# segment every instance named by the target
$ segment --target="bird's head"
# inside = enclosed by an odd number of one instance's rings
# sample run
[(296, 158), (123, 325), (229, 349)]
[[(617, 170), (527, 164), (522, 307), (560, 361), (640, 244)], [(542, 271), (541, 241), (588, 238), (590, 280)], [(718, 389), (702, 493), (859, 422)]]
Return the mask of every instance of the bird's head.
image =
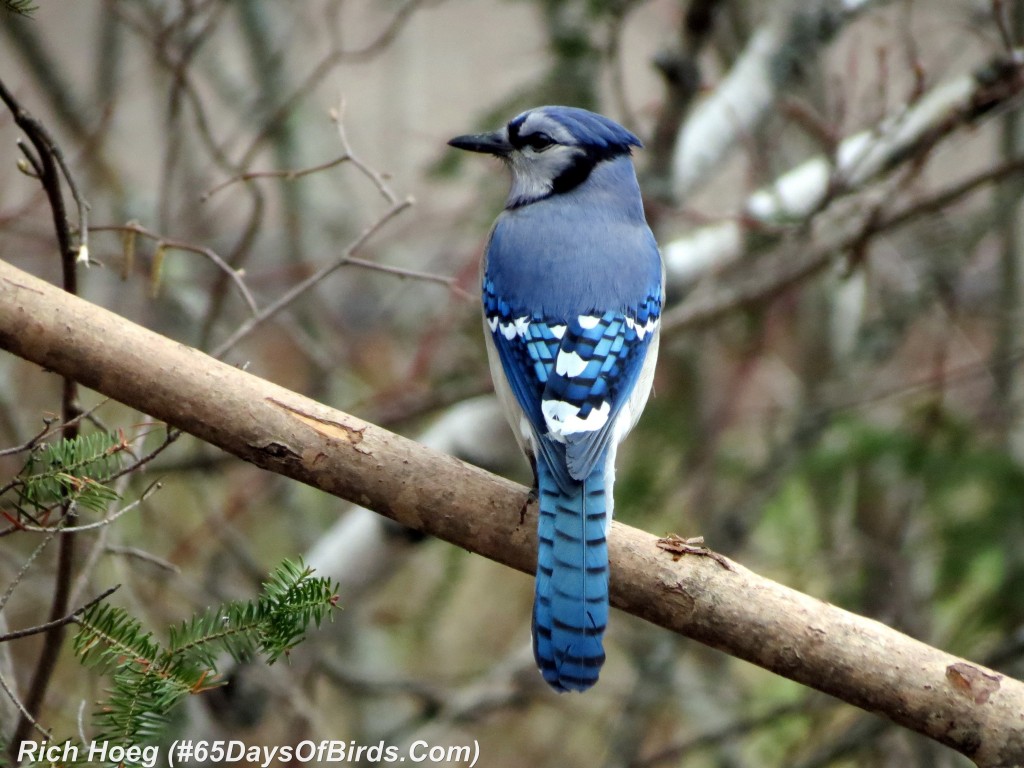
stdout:
[(583, 109), (563, 106), (543, 106), (523, 112), (499, 130), (487, 133), (459, 136), (447, 142), (454, 147), (470, 151), (491, 154), (501, 158), (511, 169), (513, 182), (507, 207), (516, 207), (572, 190), (587, 180), (594, 169), (599, 163), (630, 154), (632, 146), (641, 147), (639, 139), (620, 125), (603, 116)]

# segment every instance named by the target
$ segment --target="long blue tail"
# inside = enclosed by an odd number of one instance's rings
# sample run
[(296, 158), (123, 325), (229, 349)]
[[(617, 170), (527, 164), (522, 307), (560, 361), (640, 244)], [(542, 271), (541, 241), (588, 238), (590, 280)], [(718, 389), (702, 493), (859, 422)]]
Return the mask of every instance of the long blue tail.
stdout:
[(568, 492), (560, 488), (543, 457), (539, 457), (537, 468), (539, 499), (538, 563), (533, 614), (533, 643), (535, 659), (545, 680), (557, 691), (584, 691), (596, 683), (605, 657), (602, 640), (608, 617), (608, 559), (606, 539), (606, 493), (603, 461), (599, 462), (591, 474)]

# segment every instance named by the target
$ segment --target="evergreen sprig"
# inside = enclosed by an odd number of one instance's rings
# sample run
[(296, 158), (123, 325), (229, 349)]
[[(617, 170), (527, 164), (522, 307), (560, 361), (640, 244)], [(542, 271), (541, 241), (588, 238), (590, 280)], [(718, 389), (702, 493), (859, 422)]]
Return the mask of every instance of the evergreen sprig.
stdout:
[(17, 15), (30, 16), (38, 9), (38, 6), (34, 5), (32, 0), (0, 0), (0, 6), (9, 13)]
[(81, 628), (74, 640), (74, 650), (83, 664), (111, 674), (112, 683), (107, 700), (93, 713), (98, 739), (130, 745), (158, 737), (166, 725), (169, 711), (184, 697), (218, 686), (216, 655), (225, 651), (238, 662), (262, 654), (270, 665), (301, 642), (310, 623), (319, 626), (337, 604), (337, 586), (326, 579), (313, 577), (312, 568), (286, 560), (271, 573), (261, 593), (254, 601), (229, 603), (205, 612), (169, 629), (167, 646), (162, 646), (144, 626), (122, 608), (101, 602), (76, 619)]
[(123, 468), (127, 444), (122, 434), (115, 432), (95, 432), (73, 438), (39, 445), (30, 452), (23, 468), (13, 480), (0, 490), (15, 496), (13, 504), (18, 512), (28, 516), (41, 515), (59, 503), (75, 502), (82, 507), (102, 512), (120, 496), (106, 484)]

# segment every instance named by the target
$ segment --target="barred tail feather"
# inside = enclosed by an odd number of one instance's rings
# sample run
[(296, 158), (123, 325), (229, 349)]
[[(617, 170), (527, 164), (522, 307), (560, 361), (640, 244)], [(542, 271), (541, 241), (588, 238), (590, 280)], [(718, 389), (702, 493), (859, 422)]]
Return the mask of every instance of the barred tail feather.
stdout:
[(608, 499), (603, 461), (599, 462), (591, 474), (568, 491), (561, 489), (542, 458), (537, 463), (540, 515), (538, 536), (539, 546), (533, 617), (533, 641), (535, 658), (545, 680), (557, 691), (585, 691), (596, 682), (605, 657), (602, 640), (608, 617), (608, 561), (606, 537)]

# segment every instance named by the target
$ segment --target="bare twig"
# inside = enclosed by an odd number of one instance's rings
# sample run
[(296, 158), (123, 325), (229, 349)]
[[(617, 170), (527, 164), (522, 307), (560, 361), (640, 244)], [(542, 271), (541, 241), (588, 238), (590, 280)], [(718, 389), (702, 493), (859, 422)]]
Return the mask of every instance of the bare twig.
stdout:
[(353, 254), (359, 250), (366, 241), (389, 221), (411, 205), (413, 201), (411, 197), (394, 205), (372, 224), (365, 229), (345, 250), (337, 259), (323, 266), (307, 278), (294, 286), (273, 302), (259, 311), (256, 315), (245, 322), (230, 336), (211, 352), (213, 357), (221, 357), (236, 344), (265, 322), (286, 308), (308, 291), (341, 267), (349, 263)]
[[(43, 429), (23, 444), (7, 448), (0, 450), (0, 457), (17, 454), (23, 452), (30, 451), (34, 448), (55, 430), (51, 429), (52, 425), (56, 420), (54, 417), (44, 418), (44, 425)], [(4, 489), (0, 487), (0, 494)]]
[(139, 498), (100, 520), (92, 523), (63, 527), (47, 527), (25, 524), (21, 526), (21, 530), (32, 532), (44, 533), (53, 531), (59, 534), (70, 534), (96, 530), (108, 526), (121, 517), (137, 508), (151, 496), (162, 488), (162, 483), (154, 480), (142, 493)]
[(342, 146), (343, 154), (333, 161), (299, 171), (273, 171), (244, 173), (212, 189), (207, 196), (231, 183), (266, 176), (292, 178), (325, 170), (343, 163), (350, 163), (372, 182), (391, 207), (376, 221), (368, 227), (349, 245), (341, 256), (321, 268), (264, 308), (254, 312), (254, 316), (241, 325), (232, 335), (213, 350), (213, 357), (220, 357), (260, 325), (273, 317), (342, 266), (356, 266), (402, 277), (417, 279), (441, 284), (454, 291), (461, 292), (455, 279), (424, 272), (357, 259), (354, 255), (370, 237), (391, 219), (413, 203), (411, 196), (401, 201), (390, 187), (383, 175), (366, 164), (353, 150), (348, 140), (343, 121), (344, 101), (336, 108), (330, 111), (331, 120), (336, 124), (339, 141)]
[[(58, 423), (58, 419), (51, 417), (44, 418), (44, 428), (37, 435), (20, 445), (0, 450), (0, 457), (25, 452), (31, 450), (52, 434), (64, 430), (69, 426), (77, 424), (93, 415), (100, 408), (110, 401), (105, 398), (88, 410), (81, 413), (67, 423)], [(10, 488), (12, 484), (8, 484), (0, 488), (0, 494)]]
[(78, 223), (79, 243), (76, 253), (76, 263), (82, 264), (86, 266), (90, 265), (88, 242), (88, 219), (89, 205), (82, 196), (74, 179), (67, 166), (62, 152), (58, 146), (54, 144), (52, 150), (54, 158), (61, 170), (62, 175), (76, 204), (78, 215)]
[(426, 0), (406, 0), (403, 4), (397, 9), (381, 33), (373, 40), (362, 48), (354, 49), (337, 48), (329, 52), (295, 88), (290, 96), (285, 99), (267, 118), (260, 130), (243, 153), (238, 163), (240, 168), (247, 168), (258, 153), (263, 143), (292, 111), (331, 71), (335, 66), (344, 61), (364, 61), (370, 59), (388, 46), (397, 36), (416, 10)]
[(107, 545), (104, 550), (110, 554), (119, 555), (137, 559), (144, 562), (149, 563), (163, 570), (173, 574), (179, 574), (182, 570), (176, 564), (147, 551), (136, 547), (112, 545)]
[(13, 689), (13, 682), (7, 680), (5, 676), (0, 673), (0, 686), (9, 699), (14, 703), (20, 713), (22, 719), (28, 722), (33, 729), (47, 740), (52, 739), (52, 734), (43, 727), (36, 719), (33, 714), (29, 711)]
[(8, 632), (0, 636), (0, 643), (6, 642), (50, 631), (74, 622), (79, 615), (108, 597), (120, 588), (120, 584), (106, 589), (106, 590), (74, 611), (63, 617), (43, 624)]
[(833, 157), (824, 155), (805, 160), (747, 198), (742, 216), (696, 229), (684, 237), (666, 243), (663, 248), (669, 284), (687, 287), (702, 275), (722, 269), (736, 262), (744, 253), (751, 231), (764, 236), (763, 228), (779, 221), (805, 225), (839, 198), (862, 191), (870, 182), (898, 168), (923, 164), (936, 144), (966, 126), (974, 125), (1011, 104), (1024, 90), (1024, 62), (1019, 53), (995, 58), (973, 72), (950, 79), (921, 95), (913, 105), (900, 109), (870, 129), (847, 137), (837, 143)]
[(820, 48), (832, 40), (845, 24), (854, 19), (872, 5), (872, 0), (850, 0), (837, 10), (835, 4), (818, 0), (812, 3), (802, 2), (775, 4), (774, 16), (751, 36), (744, 51), (715, 92), (695, 110), (679, 131), (673, 163), (673, 191), (678, 198), (684, 199), (709, 178), (712, 171), (720, 166), (723, 157), (770, 114), (772, 106), (784, 88), (801, 70), (795, 62), (815, 56)]
[(183, 251), (197, 254), (203, 256), (212, 262), (221, 272), (232, 280), (246, 304), (252, 314), (257, 314), (258, 308), (255, 299), (245, 283), (241, 272), (233, 268), (211, 248), (194, 244), (184, 241), (165, 237), (134, 222), (130, 222), (122, 225), (103, 225), (90, 227), (93, 232), (112, 231), (140, 235), (154, 241), (158, 249)]
[(2, 612), (13, 593), (21, 583), (29, 569), (39, 556), (54, 538), (59, 531), (59, 526), (55, 526), (45, 531), (47, 535), (35, 548), (23, 564), (0, 597), (0, 612)]
[(354, 153), (348, 139), (344, 124), (345, 102), (342, 100), (337, 108), (331, 109), (330, 114), (332, 121), (336, 124), (337, 132), (344, 153), (352, 164), (356, 167), (374, 184), (385, 199), (393, 206), (399, 202), (396, 194), (392, 191), (381, 174), (375, 170), (371, 168)]
[[(112, 10), (123, 24), (139, 37), (143, 44), (152, 47), (158, 61), (173, 79), (175, 91), (172, 95), (172, 103), (182, 94), (189, 105), (198, 130), (198, 135), (211, 157), (218, 166), (230, 173), (238, 172), (239, 167), (232, 164), (214, 135), (206, 108), (190, 75), (188, 65), (191, 59), (198, 51), (200, 45), (213, 30), (219, 15), (228, 7), (222, 3), (212, 4), (213, 12), (198, 30), (193, 30), (188, 42), (182, 46), (185, 50), (175, 53), (169, 49), (177, 37), (170, 29), (162, 30), (162, 34), (154, 35), (151, 20), (136, 18), (130, 11), (132, 6), (121, 3), (113, 3)], [(187, 28), (191, 21), (189, 17), (190, 11), (186, 9), (182, 14), (179, 27)]]
[(780, 704), (766, 713), (740, 719), (714, 730), (701, 734), (664, 748), (653, 754), (630, 763), (630, 768), (650, 768), (665, 763), (676, 765), (683, 759), (695, 752), (707, 749), (723, 742), (735, 740), (759, 729), (771, 726), (784, 718), (806, 714), (810, 706), (806, 701)]
[(467, 300), (473, 300), (473, 296), (458, 285), (458, 280), (454, 277), (447, 277), (442, 275), (373, 262), (357, 258), (349, 257), (346, 264), (401, 277), (435, 283), (446, 287), (461, 297)]
[[(785, 288), (814, 275), (827, 266), (867, 243), (876, 235), (890, 231), (943, 209), (989, 184), (999, 182), (1024, 170), (1024, 156), (978, 173), (936, 194), (888, 213), (884, 212), (889, 204), (877, 201), (871, 204), (866, 213), (855, 214), (855, 226), (843, 229), (823, 225), (816, 228), (829, 235), (821, 242), (808, 247), (805, 242), (800, 244), (798, 253), (793, 253), (794, 245), (782, 245), (782, 258), (764, 260), (753, 274), (744, 278), (741, 283), (716, 291), (710, 296), (695, 294), (665, 314), (663, 325), (666, 329), (692, 328), (705, 325), (727, 315), (734, 310), (777, 296)], [(841, 216), (849, 223), (850, 217), (844, 212)], [(877, 197), (877, 190), (871, 190), (871, 197)]]
[(329, 114), (332, 121), (336, 124), (338, 136), (343, 149), (343, 154), (332, 160), (303, 169), (289, 170), (248, 171), (221, 182), (202, 194), (201, 198), (204, 202), (214, 194), (233, 184), (264, 178), (278, 178), (290, 181), (327, 170), (347, 162), (358, 168), (377, 188), (389, 203), (393, 204), (397, 203), (397, 198), (380, 173), (371, 168), (354, 153), (348, 140), (343, 121), (344, 101), (338, 107), (330, 110)]
[(291, 181), (332, 168), (350, 160), (350, 156), (346, 154), (327, 162), (310, 167), (296, 170), (283, 170), (251, 171), (243, 173), (219, 183), (202, 194), (200, 198), (203, 202), (207, 201), (211, 196), (233, 184), (265, 178), (277, 178)]

